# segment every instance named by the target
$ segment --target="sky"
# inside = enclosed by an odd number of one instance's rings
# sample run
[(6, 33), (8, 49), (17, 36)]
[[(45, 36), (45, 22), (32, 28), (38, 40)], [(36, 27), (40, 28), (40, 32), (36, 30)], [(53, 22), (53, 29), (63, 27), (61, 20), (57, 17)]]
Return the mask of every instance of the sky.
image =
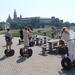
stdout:
[(52, 16), (56, 16), (55, 17), (60, 19), (64, 21), (64, 22), (69, 21), (70, 23), (74, 22), (75, 24), (75, 0), (0, 0), (0, 23), (2, 21), (6, 21), (7, 18), (10, 13), (11, 18), (13, 18), (13, 13), (15, 8), (16, 10), (18, 18), (19, 17), (21, 13), (22, 17), (26, 18), (24, 17), (39, 17), (48, 18), (46, 17), (51, 18)]

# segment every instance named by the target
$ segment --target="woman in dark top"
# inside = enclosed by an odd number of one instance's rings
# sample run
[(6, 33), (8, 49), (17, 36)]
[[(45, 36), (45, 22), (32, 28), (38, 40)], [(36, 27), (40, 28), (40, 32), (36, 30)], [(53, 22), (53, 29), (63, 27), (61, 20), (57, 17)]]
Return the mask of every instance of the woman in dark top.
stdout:
[(23, 30), (21, 28), (20, 33), (20, 37), (22, 41), (23, 39)]

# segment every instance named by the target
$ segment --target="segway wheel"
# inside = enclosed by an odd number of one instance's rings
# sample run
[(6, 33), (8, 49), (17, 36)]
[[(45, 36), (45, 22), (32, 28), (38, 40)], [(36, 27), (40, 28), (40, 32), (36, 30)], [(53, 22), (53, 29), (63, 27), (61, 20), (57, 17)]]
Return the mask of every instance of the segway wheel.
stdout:
[(4, 52), (5, 56), (6, 55), (8, 50), (6, 49)]
[(24, 52), (22, 47), (20, 50), (20, 55), (23, 56), (24, 56)]
[(33, 50), (32, 49), (28, 49), (28, 56), (26, 57), (31, 57), (33, 53)]
[(70, 69), (72, 65), (71, 62), (71, 60), (67, 57), (68, 58), (63, 58), (61, 62), (62, 67), (65, 69)]
[(31, 57), (33, 53), (32, 49), (28, 49), (27, 53), (26, 51), (25, 53), (22, 47), (20, 50), (20, 55), (24, 57)]
[(15, 51), (13, 49), (8, 52), (8, 50), (5, 50), (4, 52), (7, 57), (12, 56), (14, 55)]

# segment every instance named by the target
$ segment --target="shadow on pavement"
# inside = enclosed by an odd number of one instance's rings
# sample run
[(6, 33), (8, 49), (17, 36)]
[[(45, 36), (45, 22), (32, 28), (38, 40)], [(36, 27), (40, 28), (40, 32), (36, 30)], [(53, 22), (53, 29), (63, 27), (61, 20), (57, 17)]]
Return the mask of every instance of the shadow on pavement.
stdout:
[(75, 66), (73, 67), (72, 68), (68, 70), (62, 69), (59, 71), (58, 70), (59, 75), (75, 75)]
[(7, 58), (9, 57), (4, 56), (0, 58), (0, 61), (2, 61), (6, 59)]
[(47, 51), (46, 50), (45, 55), (43, 55), (42, 50), (41, 53), (38, 54), (44, 56), (53, 55), (59, 55), (57, 51), (55, 50), (51, 50), (53, 51)]
[(46, 54), (39, 53), (38, 55), (45, 56), (49, 56)]
[(51, 51), (47, 52), (47, 54), (55, 55), (59, 55), (58, 54), (56, 50)]
[(28, 58), (20, 56), (19, 55), (19, 59), (15, 62), (19, 63), (23, 62)]

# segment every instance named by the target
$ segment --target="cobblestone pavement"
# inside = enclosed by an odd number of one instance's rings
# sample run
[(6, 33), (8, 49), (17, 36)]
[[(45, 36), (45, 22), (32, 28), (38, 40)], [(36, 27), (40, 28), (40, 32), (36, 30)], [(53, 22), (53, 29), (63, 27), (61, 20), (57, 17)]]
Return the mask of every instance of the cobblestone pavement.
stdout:
[(42, 54), (41, 49), (42, 51), (41, 47), (36, 46), (32, 47), (33, 51), (33, 55), (29, 58), (27, 59), (23, 57), (20, 57), (19, 51), (22, 46), (23, 48), (23, 43), (22, 45), (18, 45), (18, 39), (20, 38), (13, 38), (13, 43), (12, 47), (15, 51), (15, 55), (11, 57), (6, 57), (4, 53), (5, 47), (4, 48), (5, 43), (5, 39), (4, 39), (3, 35), (0, 35), (0, 75), (75, 75), (75, 68), (74, 68), (69, 71), (63, 70), (61, 66), (61, 56), (56, 54), (48, 54), (45, 56), (42, 55), (41, 52)]

